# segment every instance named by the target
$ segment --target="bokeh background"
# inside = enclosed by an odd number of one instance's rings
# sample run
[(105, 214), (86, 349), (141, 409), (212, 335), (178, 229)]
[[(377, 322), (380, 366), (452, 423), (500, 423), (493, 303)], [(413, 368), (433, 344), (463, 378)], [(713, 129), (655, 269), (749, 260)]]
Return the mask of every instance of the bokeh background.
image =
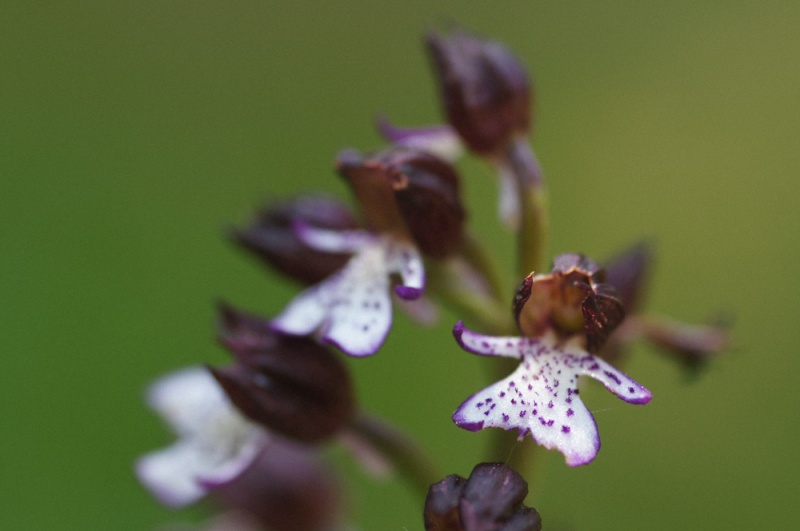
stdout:
[[(0, 8), (0, 322), (0, 529), (151, 529), (162, 523), (203, 520), (203, 508), (174, 512), (160, 507), (136, 482), (131, 472), (135, 456), (169, 443), (170, 435), (142, 402), (143, 388), (157, 375), (189, 364), (226, 361), (213, 339), (213, 302), (220, 297), (265, 314), (276, 313), (297, 289), (228, 244), (224, 229), (246, 222), (263, 199), (318, 190), (349, 199), (342, 183), (330, 170), (335, 152), (346, 145), (371, 150), (381, 145), (370, 123), (380, 111), (404, 125), (438, 122), (437, 97), (419, 38), (424, 30), (454, 22), (506, 42), (533, 71), (537, 89), (536, 148), (546, 171), (552, 201), (552, 252), (582, 251), (600, 259), (643, 237), (656, 241), (659, 255), (648, 302), (650, 310), (700, 322), (720, 312), (734, 317), (736, 347), (695, 381), (687, 380), (674, 364), (645, 348), (637, 348), (626, 370), (655, 393), (651, 404), (640, 409), (621, 403), (596, 385), (588, 393), (604, 443), (595, 463), (570, 470), (558, 454), (542, 454), (529, 501), (541, 511), (548, 529), (602, 530), (715, 529), (792, 529), (800, 517), (798, 493), (800, 417), (797, 389), (800, 200), (800, 3), (790, 1), (616, 2), (411, 2), (115, 2), (4, 2)], [(457, 316), (445, 312), (441, 327), (419, 331), (402, 316), (380, 355), (351, 363), (364, 407), (390, 418), (418, 437), (448, 472), (469, 473), (489, 437), (457, 430), (448, 419), (456, 405), (483, 384), (479, 360), (458, 350), (448, 332)], [(373, 482), (334, 449), (352, 492), (349, 503), (353, 520), (364, 530), (422, 529), (420, 503), (397, 481)], [(512, 260), (510, 237), (495, 222), (495, 187), (487, 167), (468, 159), (461, 166), (474, 229), (492, 242), (501, 260)]]

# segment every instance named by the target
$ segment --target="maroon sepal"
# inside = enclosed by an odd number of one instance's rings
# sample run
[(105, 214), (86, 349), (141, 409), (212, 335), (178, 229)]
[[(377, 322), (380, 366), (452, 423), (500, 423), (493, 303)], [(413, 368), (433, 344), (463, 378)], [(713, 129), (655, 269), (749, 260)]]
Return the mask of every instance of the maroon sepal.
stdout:
[(457, 131), (469, 148), (476, 153), (492, 155), (504, 151), (513, 137), (528, 132), (532, 106), (531, 87), (525, 70), (517, 58), (500, 43), (481, 39), (459, 28), (444, 36), (433, 33), (426, 36), (426, 42), (435, 75), (439, 84), (442, 103), (449, 123)]
[(347, 369), (334, 353), (307, 337), (286, 336), (268, 329), (265, 320), (236, 310), (229, 306), (222, 306), (220, 342), (235, 356), (235, 362), (227, 367), (210, 369), (212, 373), (236, 407), (247, 417), (273, 431), (302, 442), (317, 442), (331, 437), (351, 421), (355, 406), (351, 382)]
[(465, 217), (465, 213), (460, 198), (458, 174), (450, 164), (427, 152), (410, 148), (395, 147), (372, 155), (366, 156), (352, 150), (343, 151), (337, 158), (337, 171), (347, 179), (357, 197), (369, 227), (379, 232), (405, 232), (413, 239), (423, 254), (435, 258), (442, 258), (453, 254), (460, 245)]
[(316, 531), (334, 528), (339, 518), (342, 502), (342, 487), (334, 473), (314, 448), (298, 444), (276, 437), (271, 437), (266, 448), (245, 472), (232, 481), (215, 488), (212, 492), (214, 500), (223, 508), (242, 512), (262, 525), (264, 529), (275, 531)]
[(272, 267), (277, 269), (288, 276), (307, 284), (315, 284), (343, 267), (349, 258), (348, 254), (322, 252), (309, 247), (296, 236), (294, 229), (295, 223), (303, 223), (313, 227), (337, 230), (357, 229), (358, 224), (345, 205), (335, 199), (319, 196), (302, 196), (295, 199), (271, 203), (258, 212), (255, 220), (249, 227), (232, 231), (231, 235), (234, 241)]

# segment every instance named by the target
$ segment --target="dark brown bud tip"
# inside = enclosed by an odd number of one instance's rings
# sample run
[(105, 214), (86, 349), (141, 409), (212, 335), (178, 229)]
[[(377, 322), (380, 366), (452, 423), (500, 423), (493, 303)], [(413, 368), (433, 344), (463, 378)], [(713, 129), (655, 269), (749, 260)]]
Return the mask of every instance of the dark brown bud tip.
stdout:
[(454, 168), (446, 162), (429, 153), (415, 149), (395, 147), (371, 156), (364, 156), (352, 150), (341, 152), (337, 159), (337, 171), (347, 179), (357, 198), (370, 228), (379, 232), (408, 234), (423, 253), (434, 258), (442, 258), (454, 253), (461, 243), (465, 213), (460, 200), (459, 178)]
[(246, 416), (273, 431), (299, 441), (314, 442), (329, 438), (350, 422), (354, 411), (355, 403), (348, 371), (335, 354), (307, 337), (286, 336), (267, 329), (263, 321), (225, 306), (222, 312), (222, 342), (232, 353), (237, 360), (227, 367), (210, 369), (212, 373), (236, 407)]
[(597, 263), (580, 254), (563, 254), (555, 258), (552, 272), (547, 275), (530, 275), (521, 283), (514, 300), (514, 313), (521, 332), (524, 336), (538, 337), (552, 330), (564, 338), (583, 333), (589, 352), (597, 352), (624, 317), (624, 311), (618, 295), (611, 285), (604, 283), (605, 272)]
[(267, 264), (283, 273), (304, 283), (311, 284), (318, 282), (344, 266), (348, 259), (348, 254), (322, 252), (309, 247), (298, 238), (293, 229), (294, 225), (299, 222), (318, 228), (341, 230), (356, 229), (358, 224), (345, 205), (335, 199), (319, 196), (305, 196), (290, 200), (272, 203), (264, 208), (258, 213), (254, 222), (248, 227), (232, 231), (233, 240)]
[(485, 530), (522, 531), (541, 531), (541, 520), (536, 510), (522, 505), (528, 491), (528, 485), (521, 476), (507, 465), (500, 463), (485, 463), (476, 466), (467, 480), (455, 474), (430, 487), (426, 500), (424, 517), (426, 531), (481, 531)]
[(434, 72), (439, 85), (442, 104), (449, 123), (459, 134), (472, 151), (482, 154), (492, 155), (504, 150), (514, 136), (528, 132), (532, 103), (530, 84), (525, 70), (519, 61), (512, 53), (499, 43), (481, 39), (459, 28), (446, 36), (433, 33), (426, 36), (426, 42)]

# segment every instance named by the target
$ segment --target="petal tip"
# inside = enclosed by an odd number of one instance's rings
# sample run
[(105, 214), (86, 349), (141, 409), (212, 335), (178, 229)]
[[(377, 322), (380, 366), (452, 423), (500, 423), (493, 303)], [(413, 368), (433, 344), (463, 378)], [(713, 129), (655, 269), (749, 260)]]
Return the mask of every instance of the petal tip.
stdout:
[(394, 289), (395, 293), (401, 298), (405, 300), (415, 300), (422, 296), (424, 290), (422, 288), (418, 288), (402, 285), (397, 285)]
[(463, 419), (454, 415), (453, 420), (456, 425), (461, 428), (469, 431), (476, 432), (482, 430), (484, 426), (484, 422), (480, 421), (476, 422)]
[(465, 328), (463, 321), (459, 320), (454, 326), (452, 332), (454, 337), (460, 346), (464, 347), (462, 340), (462, 338)]
[(625, 401), (635, 405), (643, 405), (649, 403), (652, 399), (652, 393), (647, 389), (641, 386), (640, 385), (639, 393), (635, 396)]

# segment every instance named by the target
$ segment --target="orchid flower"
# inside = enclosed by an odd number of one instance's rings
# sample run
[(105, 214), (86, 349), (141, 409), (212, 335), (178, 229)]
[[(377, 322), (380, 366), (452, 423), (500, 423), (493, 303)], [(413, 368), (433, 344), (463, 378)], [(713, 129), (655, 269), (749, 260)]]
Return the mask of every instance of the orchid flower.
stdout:
[(147, 393), (148, 403), (178, 435), (178, 441), (168, 448), (147, 454), (138, 460), (135, 468), (139, 480), (165, 505), (180, 507), (193, 503), (215, 488), (236, 478), (250, 466), (260, 453), (267, 439), (266, 432), (246, 419), (236, 410), (212, 376), (205, 368), (198, 366), (188, 368), (165, 376), (154, 383)]
[(455, 252), (460, 242), (464, 213), (458, 198), (458, 177), (447, 163), (427, 153), (397, 148), (366, 159), (355, 152), (345, 152), (339, 156), (337, 167), (350, 184), (365, 215), (367, 230), (328, 230), (301, 223), (295, 223), (295, 233), (308, 247), (320, 251), (352, 254), (344, 267), (326, 279), (300, 293), (271, 323), (275, 330), (292, 335), (317, 335), (323, 343), (332, 344), (351, 356), (367, 356), (375, 353), (385, 340), (392, 323), (391, 286), (396, 281), (393, 292), (404, 300), (416, 300), (422, 295), (425, 287), (423, 255), (441, 259)]
[(556, 257), (552, 275), (530, 275), (522, 284), (515, 300), (515, 311), (523, 337), (491, 337), (467, 330), (461, 321), (456, 324), (453, 333), (462, 349), (480, 355), (518, 358), (521, 364), (511, 375), (473, 395), (458, 408), (452, 418), (458, 426), (471, 431), (492, 427), (518, 431), (520, 440), (529, 434), (539, 445), (562, 452), (569, 466), (585, 465), (594, 459), (601, 445), (595, 420), (580, 398), (579, 377), (587, 376), (597, 380), (626, 403), (647, 404), (652, 396), (646, 388), (593, 354), (622, 319), (622, 308), (611, 287), (603, 282), (603, 271), (593, 262), (576, 253)]

